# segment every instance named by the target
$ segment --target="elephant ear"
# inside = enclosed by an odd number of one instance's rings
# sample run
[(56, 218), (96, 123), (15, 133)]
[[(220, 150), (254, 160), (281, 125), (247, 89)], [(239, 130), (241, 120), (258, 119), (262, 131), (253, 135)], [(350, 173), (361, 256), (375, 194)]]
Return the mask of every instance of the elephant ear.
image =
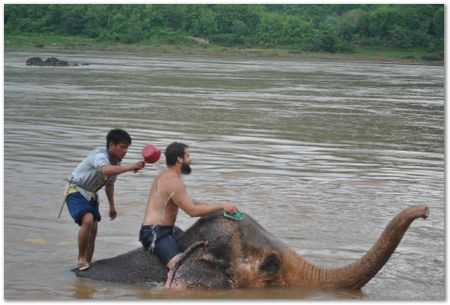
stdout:
[(229, 262), (229, 258), (225, 253), (225, 251), (218, 251), (218, 247), (210, 247), (208, 241), (200, 241), (195, 243), (186, 249), (178, 261), (173, 271), (169, 276), (168, 283), (170, 288), (179, 288), (183, 289), (196, 288), (232, 288), (233, 286), (228, 273)]

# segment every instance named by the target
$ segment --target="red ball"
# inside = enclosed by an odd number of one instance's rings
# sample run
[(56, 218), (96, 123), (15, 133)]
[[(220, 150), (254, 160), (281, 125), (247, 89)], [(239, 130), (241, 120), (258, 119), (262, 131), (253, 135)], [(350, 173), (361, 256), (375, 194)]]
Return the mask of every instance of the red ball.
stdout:
[(160, 158), (161, 154), (161, 152), (160, 148), (156, 147), (155, 145), (149, 144), (144, 147), (141, 153), (146, 163), (153, 163), (157, 162)]

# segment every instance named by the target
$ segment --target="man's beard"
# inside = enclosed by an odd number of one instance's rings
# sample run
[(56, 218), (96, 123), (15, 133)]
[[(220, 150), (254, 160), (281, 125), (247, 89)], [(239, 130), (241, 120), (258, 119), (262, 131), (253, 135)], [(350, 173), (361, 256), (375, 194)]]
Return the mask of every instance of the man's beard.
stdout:
[(191, 170), (190, 164), (186, 163), (182, 163), (181, 169), (181, 173), (187, 175), (189, 175), (191, 173), (192, 169)]

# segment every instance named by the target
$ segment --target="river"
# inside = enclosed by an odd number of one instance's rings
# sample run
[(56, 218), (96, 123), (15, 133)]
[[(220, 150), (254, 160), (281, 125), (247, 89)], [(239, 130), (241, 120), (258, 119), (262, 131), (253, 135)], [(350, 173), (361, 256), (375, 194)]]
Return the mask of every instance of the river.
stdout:
[[(349, 299), (376, 300), (441, 300), (445, 299), (444, 66), (368, 61), (343, 61), (290, 58), (264, 58), (103, 52), (41, 49), (17, 50), (7, 49), (4, 54), (4, 295), (7, 300), (64, 300), (83, 299), (112, 300), (184, 298), (336, 300)], [(163, 148), (175, 140), (190, 145), (193, 173), (184, 179), (190, 195), (199, 201), (234, 201), (268, 230), (311, 262), (322, 267), (343, 266), (362, 256), (373, 244), (389, 221), (406, 206), (427, 203), (430, 208), (430, 218), (413, 222), (391, 259), (361, 291), (315, 290), (293, 288), (245, 289), (226, 291), (169, 291), (156, 284), (114, 284), (77, 278), (70, 270), (76, 263), (78, 229), (66, 210), (57, 218), (65, 184), (63, 180), (92, 149), (104, 145), (106, 132), (115, 127), (126, 129), (134, 140), (123, 163), (139, 161), (142, 146), (151, 143)], [(148, 165), (142, 172), (118, 176), (115, 195), (118, 219), (109, 221), (106, 195), (100, 191), (102, 220), (99, 225), (94, 260), (115, 256), (140, 246), (138, 234), (150, 185), (157, 172), (156, 165)], [(33, 56), (50, 57), (90, 64), (65, 68), (25, 66), (25, 60)], [(196, 221), (180, 211), (177, 224), (184, 230)]]

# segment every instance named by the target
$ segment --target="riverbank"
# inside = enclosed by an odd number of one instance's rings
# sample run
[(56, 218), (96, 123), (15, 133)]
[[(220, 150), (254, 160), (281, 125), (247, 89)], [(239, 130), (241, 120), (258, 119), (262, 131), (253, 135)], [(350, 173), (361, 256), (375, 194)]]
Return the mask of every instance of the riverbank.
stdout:
[(340, 60), (374, 60), (381, 61), (427, 63), (435, 65), (444, 65), (444, 60), (433, 54), (428, 54), (426, 49), (395, 49), (371, 48), (359, 49), (352, 53), (338, 53), (308, 52), (300, 51), (291, 47), (278, 48), (228, 47), (213, 44), (197, 43), (193, 41), (186, 40), (182, 43), (172, 44), (161, 42), (147, 42), (131, 44), (127, 44), (107, 41), (99, 41), (85, 37), (75, 36), (43, 35), (34, 34), (32, 35), (21, 34), (19, 35), (5, 35), (4, 40), (4, 44), (5, 50), (10, 49), (35, 48), (50, 49), (62, 49), (121, 52), (161, 53), (199, 55), (221, 55), (251, 57), (271, 57), (290, 58), (294, 57), (298, 58)]

